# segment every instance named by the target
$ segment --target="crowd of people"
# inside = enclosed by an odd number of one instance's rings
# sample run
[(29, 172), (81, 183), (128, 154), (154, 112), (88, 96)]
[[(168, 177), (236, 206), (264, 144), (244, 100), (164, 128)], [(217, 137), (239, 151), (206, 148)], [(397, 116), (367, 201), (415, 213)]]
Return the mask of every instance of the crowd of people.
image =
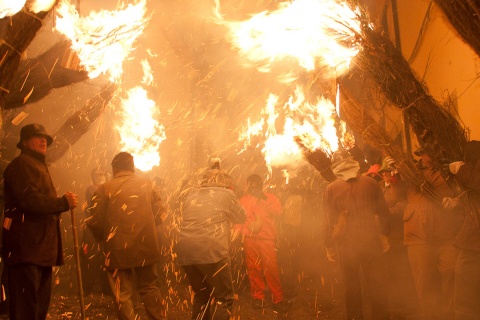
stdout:
[[(296, 297), (298, 284), (305, 275), (302, 266), (305, 243), (301, 228), (307, 204), (305, 186), (299, 181), (293, 180), (277, 189), (267, 187), (265, 178), (255, 172), (244, 177), (245, 190), (239, 190), (233, 178), (221, 168), (219, 158), (199, 174), (186, 179), (178, 191), (168, 193), (165, 180), (136, 174), (133, 155), (121, 151), (111, 161), (112, 176), (103, 168), (92, 168), (92, 184), (86, 190), (81, 251), (81, 265), (85, 293), (99, 289), (114, 298), (119, 319), (137, 319), (138, 311), (134, 305), (138, 296), (149, 319), (167, 319), (168, 313), (162, 290), (163, 259), (168, 254), (185, 274), (192, 291), (192, 319), (230, 319), (234, 311), (236, 285), (233, 276), (234, 270), (242, 269), (246, 273), (252, 308), (271, 308), (281, 317), (289, 317), (289, 302)], [(341, 270), (347, 319), (423, 319), (427, 320), (480, 319), (480, 308), (476, 301), (480, 295), (480, 225), (478, 219), (480, 204), (480, 147), (475, 140), (464, 146), (465, 157), (439, 168), (423, 148), (416, 149), (417, 167), (423, 184), (415, 184), (403, 175), (394, 158), (387, 157), (364, 172), (358, 160), (342, 148), (331, 157), (331, 169), (337, 180), (320, 187), (323, 195), (318, 213), (321, 221), (324, 246), (316, 255), (325, 255), (332, 267)], [(4, 172), (4, 216), (2, 232), (2, 259), (5, 265), (3, 281), (7, 289), (10, 319), (47, 319), (52, 289), (52, 268), (64, 264), (59, 215), (78, 206), (78, 196), (70, 191), (58, 197), (45, 161), (46, 152), (53, 139), (39, 123), (22, 127), (18, 144), (21, 154), (10, 162)]]

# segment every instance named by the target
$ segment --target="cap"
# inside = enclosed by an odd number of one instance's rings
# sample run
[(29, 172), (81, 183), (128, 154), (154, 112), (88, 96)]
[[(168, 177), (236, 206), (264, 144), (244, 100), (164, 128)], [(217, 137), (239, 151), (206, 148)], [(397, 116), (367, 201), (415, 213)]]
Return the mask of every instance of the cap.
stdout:
[(47, 146), (51, 145), (53, 141), (53, 138), (48, 134), (47, 133), (44, 126), (40, 124), (36, 123), (31, 123), (33, 124), (28, 124), (21, 128), (20, 135), (20, 141), (16, 144), (17, 148), (22, 149), (23, 145), (23, 141), (27, 140), (32, 137), (35, 136), (42, 136), (46, 138), (47, 140)]
[(381, 173), (383, 171), (392, 171), (392, 168), (391, 168), (385, 158), (382, 162), (381, 168), (378, 171), (378, 173)]
[(373, 164), (366, 173), (367, 176), (375, 177), (379, 177), (379, 171), (381, 168), (380, 164)]

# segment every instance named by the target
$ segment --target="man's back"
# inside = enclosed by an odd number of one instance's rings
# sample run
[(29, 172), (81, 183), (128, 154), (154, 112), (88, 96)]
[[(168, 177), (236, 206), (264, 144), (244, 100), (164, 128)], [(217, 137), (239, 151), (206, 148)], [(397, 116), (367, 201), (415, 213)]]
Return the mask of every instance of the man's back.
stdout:
[(97, 237), (105, 242), (105, 250), (107, 254), (105, 266), (109, 269), (123, 268), (122, 269), (132, 268), (156, 262), (160, 256), (155, 225), (161, 223), (160, 216), (164, 209), (161, 204), (161, 199), (155, 194), (150, 180), (145, 178), (136, 176), (133, 172), (123, 171), (116, 174), (113, 179), (99, 187), (94, 197), (91, 212), (92, 216), (87, 223)]
[(187, 192), (182, 203), (182, 214), (181, 218), (179, 239), (176, 249), (178, 256), (178, 263), (183, 264), (208, 263), (214, 263), (227, 256), (229, 243), (230, 229), (230, 224), (243, 221), (244, 217), (244, 213), (234, 193), (228, 188), (212, 186), (201, 186), (203, 187), (194, 188)]

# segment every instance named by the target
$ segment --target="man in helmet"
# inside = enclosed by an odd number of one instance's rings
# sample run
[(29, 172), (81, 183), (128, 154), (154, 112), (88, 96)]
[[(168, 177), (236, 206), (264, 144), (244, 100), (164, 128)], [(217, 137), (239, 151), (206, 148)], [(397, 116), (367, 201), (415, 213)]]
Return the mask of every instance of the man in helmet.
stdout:
[(377, 182), (373, 179), (359, 174), (360, 164), (345, 150), (341, 150), (334, 153), (332, 157), (332, 170), (337, 179), (327, 186), (323, 194), (324, 210), (326, 217), (325, 246), (327, 250), (327, 258), (333, 262), (339, 262), (344, 278), (347, 319), (363, 319), (362, 293), (360, 271), (363, 270), (367, 282), (371, 302), (373, 319), (389, 319), (389, 310), (385, 269), (386, 263), (384, 254), (389, 248), (388, 238), (389, 230), (389, 211), (381, 190)]

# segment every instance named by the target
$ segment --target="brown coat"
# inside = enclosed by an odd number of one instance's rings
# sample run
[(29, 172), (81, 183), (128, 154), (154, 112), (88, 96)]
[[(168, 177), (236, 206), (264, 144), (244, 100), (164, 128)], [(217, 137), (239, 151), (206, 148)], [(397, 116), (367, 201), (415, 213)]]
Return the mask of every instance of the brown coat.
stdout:
[(104, 248), (106, 257), (105, 262), (105, 267), (110, 270), (119, 269), (127, 269), (154, 264), (160, 257), (159, 245), (157, 239), (156, 225), (161, 224), (161, 216), (165, 211), (158, 192), (153, 188), (152, 183), (149, 179), (137, 176), (132, 172), (123, 171), (114, 175), (113, 179), (100, 186), (93, 198), (93, 204), (90, 210), (91, 215), (85, 222), (99, 241), (105, 242)]
[[(444, 209), (439, 201), (435, 201), (428, 197), (415, 186), (410, 186), (407, 191), (407, 205), (404, 212), (404, 245), (427, 244), (438, 244), (442, 245), (449, 244), (453, 244), (456, 236), (461, 227), (464, 216), (464, 211), (460, 208), (449, 210)], [(439, 170), (427, 168), (422, 168), (422, 174), (427, 182), (435, 192), (440, 200), (445, 197), (455, 198), (456, 192), (450, 187), (442, 176)]]
[[(346, 221), (346, 232), (345, 241), (359, 245), (368, 245), (380, 248), (380, 242), (379, 238), (380, 234), (389, 235), (390, 231), (389, 220), (389, 211), (381, 189), (377, 182), (373, 178), (362, 176), (346, 181), (337, 179), (326, 187), (323, 198), (324, 208), (326, 219), (325, 247), (332, 247), (334, 243), (332, 236), (334, 226), (337, 222), (342, 211), (347, 210)], [(377, 221), (380, 223), (377, 227)]]
[(467, 190), (463, 198), (464, 203), (466, 203), (466, 216), (464, 222), (456, 240), (457, 245), (462, 248), (471, 250), (480, 251), (480, 160), (475, 163), (466, 163), (461, 167), (455, 177), (457, 181), (461, 183)]
[(5, 201), (5, 214), (2, 231), (3, 248), (2, 253), (7, 265), (27, 263), (43, 266), (63, 265), (63, 257), (59, 218), (60, 213), (68, 210), (68, 201), (63, 197), (57, 197), (56, 191), (47, 168), (44, 155), (28, 150), (23, 150), (21, 154), (8, 165), (4, 173)]

